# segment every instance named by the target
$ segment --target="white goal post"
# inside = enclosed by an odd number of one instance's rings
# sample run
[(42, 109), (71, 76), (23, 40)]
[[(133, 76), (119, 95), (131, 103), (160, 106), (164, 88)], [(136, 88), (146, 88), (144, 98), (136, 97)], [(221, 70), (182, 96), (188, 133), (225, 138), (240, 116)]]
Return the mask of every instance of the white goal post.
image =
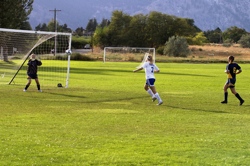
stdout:
[(146, 61), (146, 58), (150, 53), (151, 57), (152, 55), (155, 63), (155, 48), (139, 47), (105, 47), (104, 49), (103, 60), (104, 64), (107, 61), (140, 61), (141, 63), (141, 64)]
[[(63, 85), (67, 88), (69, 84), (70, 64), (70, 54), (65, 53), (66, 50), (71, 50), (72, 33), (52, 32), (39, 31), (25, 30), (21, 30), (0, 28), (0, 63), (3, 64), (0, 68), (0, 74), (5, 76), (0, 79), (0, 83), (7, 82), (8, 80), (9, 84), (15, 83), (19, 83), (18, 76), (25, 80), (24, 78), (26, 74), (27, 65), (26, 64), (29, 57), (32, 53), (36, 54), (38, 58), (42, 60), (43, 64), (41, 67), (39, 67), (38, 73), (41, 86), (51, 86), (48, 84), (53, 84), (53, 86), (57, 86), (57, 82)], [(23, 84), (23, 81), (20, 81), (20, 84)]]

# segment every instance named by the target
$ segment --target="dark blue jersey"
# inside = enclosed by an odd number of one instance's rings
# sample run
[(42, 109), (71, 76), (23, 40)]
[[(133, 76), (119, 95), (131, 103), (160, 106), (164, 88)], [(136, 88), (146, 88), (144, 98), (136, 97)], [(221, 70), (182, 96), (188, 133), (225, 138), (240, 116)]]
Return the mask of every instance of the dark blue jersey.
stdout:
[(37, 66), (41, 66), (42, 64), (42, 62), (38, 60), (34, 59), (30, 59), (27, 65), (28, 65), (27, 74), (37, 74)]
[(226, 70), (228, 70), (229, 71), (228, 76), (229, 79), (236, 79), (236, 74), (237, 70), (241, 70), (241, 67), (236, 63), (231, 63), (227, 65)]

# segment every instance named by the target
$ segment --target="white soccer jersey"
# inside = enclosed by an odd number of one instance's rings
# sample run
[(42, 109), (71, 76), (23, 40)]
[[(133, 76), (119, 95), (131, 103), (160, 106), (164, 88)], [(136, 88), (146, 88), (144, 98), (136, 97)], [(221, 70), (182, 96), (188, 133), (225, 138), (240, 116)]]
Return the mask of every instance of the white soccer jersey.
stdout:
[(155, 70), (159, 70), (159, 68), (154, 64), (150, 64), (149, 62), (145, 62), (142, 67), (143, 67), (145, 71), (145, 75), (146, 79), (155, 78), (154, 73)]

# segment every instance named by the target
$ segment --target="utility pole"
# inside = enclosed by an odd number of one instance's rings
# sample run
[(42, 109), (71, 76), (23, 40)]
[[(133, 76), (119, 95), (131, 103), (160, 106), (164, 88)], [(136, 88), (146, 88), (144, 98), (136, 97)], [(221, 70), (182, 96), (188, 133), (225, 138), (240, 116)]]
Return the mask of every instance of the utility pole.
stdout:
[[(53, 12), (54, 12), (54, 31), (57, 32), (57, 23), (56, 18), (57, 14), (56, 16), (57, 12), (61, 11), (62, 10), (57, 10), (56, 8), (53, 10), (49, 10)], [(57, 49), (57, 36), (55, 36), (54, 50), (54, 55), (56, 55)]]

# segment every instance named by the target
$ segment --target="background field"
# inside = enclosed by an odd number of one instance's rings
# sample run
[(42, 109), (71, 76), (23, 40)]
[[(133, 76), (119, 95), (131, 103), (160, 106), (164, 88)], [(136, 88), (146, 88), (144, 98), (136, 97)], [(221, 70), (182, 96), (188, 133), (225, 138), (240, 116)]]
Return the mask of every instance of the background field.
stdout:
[[(191, 51), (190, 55), (187, 56), (189, 57), (180, 57), (162, 56), (156, 55), (156, 61), (159, 62), (172, 62), (176, 63), (185, 62), (191, 63), (189, 62), (196, 63), (224, 63), (228, 56), (232, 55), (236, 57), (237, 62), (244, 63), (249, 63), (250, 61), (250, 49), (248, 48), (243, 48), (238, 44), (234, 44), (230, 47), (226, 47), (221, 44), (208, 44), (204, 45), (190, 45), (189, 48)], [(84, 52), (85, 56), (86, 56), (95, 60), (102, 60), (103, 54), (103, 50), (99, 48), (94, 48), (93, 52), (91, 51), (88, 53)], [(123, 61), (138, 61), (138, 59), (135, 55), (131, 54), (125, 54), (119, 58)], [(107, 55), (107, 59), (109, 59), (109, 55)], [(110, 57), (110, 59), (111, 59), (115, 57)], [(141, 61), (141, 57), (140, 59), (139, 61)], [(157, 50), (156, 53), (157, 54)]]
[(226, 76), (223, 72), (227, 63), (207, 64), (177, 63), (156, 63), (162, 72), (156, 74), (156, 87), (164, 102), (162, 106), (157, 106), (143, 89), (144, 81), (144, 72), (133, 73), (132, 70), (139, 64), (128, 62), (89, 62), (71, 61), (70, 88), (49, 88), (43, 87), (43, 93), (36, 92), (34, 81), (27, 93), (22, 91), (26, 79), (19, 84), (11, 85), (0, 85), (1, 96), (0, 105), (0, 131), (1, 135), (0, 154), (0, 165), (249, 165), (250, 146), (249, 141), (250, 133), (249, 92), (248, 88), (250, 68), (248, 64), (240, 64), (243, 70), (242, 74), (238, 75), (237, 90), (246, 101), (243, 106), (238, 106), (239, 101), (229, 92), (229, 102), (226, 106), (219, 103), (223, 98), (223, 92), (222, 88), (226, 80)]

